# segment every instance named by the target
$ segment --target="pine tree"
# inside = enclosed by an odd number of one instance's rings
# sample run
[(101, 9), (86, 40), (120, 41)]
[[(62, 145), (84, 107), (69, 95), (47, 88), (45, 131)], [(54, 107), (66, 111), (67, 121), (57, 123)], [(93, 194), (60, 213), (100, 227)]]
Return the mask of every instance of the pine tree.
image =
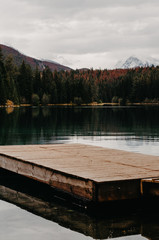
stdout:
[(6, 73), (3, 61), (3, 56), (1, 48), (0, 49), (0, 104), (4, 105), (6, 102), (7, 98), (6, 93), (7, 95), (7, 90), (5, 85), (5, 81), (4, 83), (6, 77)]
[(31, 65), (26, 65), (24, 61), (23, 61), (19, 69), (18, 82), (18, 90), (21, 100), (21, 102), (25, 103), (29, 103), (31, 102), (31, 98), (33, 91), (33, 75), (32, 70), (30, 66)]
[(33, 78), (33, 92), (37, 94), (38, 94), (38, 96), (42, 97), (41, 81), (40, 72), (37, 66), (36, 67)]
[(17, 69), (13, 62), (13, 60), (12, 56), (8, 56), (5, 61), (6, 76), (5, 83), (7, 90), (7, 99), (11, 100), (12, 101), (17, 104), (19, 103), (19, 101), (17, 89), (17, 82), (16, 84), (17, 78)]

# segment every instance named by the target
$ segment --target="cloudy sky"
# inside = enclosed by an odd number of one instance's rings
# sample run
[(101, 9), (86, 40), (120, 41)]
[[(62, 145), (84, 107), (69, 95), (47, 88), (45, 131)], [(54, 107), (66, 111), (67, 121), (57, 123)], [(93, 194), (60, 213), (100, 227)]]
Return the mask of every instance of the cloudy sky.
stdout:
[(24, 54), (41, 59), (48, 59), (53, 60), (71, 67), (75, 69), (85, 67), (102, 68), (111, 68), (116, 64), (118, 60), (134, 55), (139, 57), (144, 55), (159, 58), (159, 0), (4, 0), (0, 0), (0, 43), (14, 47)]

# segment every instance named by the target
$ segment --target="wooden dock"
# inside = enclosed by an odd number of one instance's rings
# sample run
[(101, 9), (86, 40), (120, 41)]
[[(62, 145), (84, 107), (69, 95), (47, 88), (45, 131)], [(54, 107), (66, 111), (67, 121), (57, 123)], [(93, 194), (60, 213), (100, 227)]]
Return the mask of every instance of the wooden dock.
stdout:
[(129, 152), (79, 144), (61, 144), (59, 145), (34, 145), (12, 146), (0, 146), (0, 167), (10, 171), (33, 179), (47, 184), (56, 189), (66, 193), (74, 197), (89, 201), (95, 203), (100, 203), (119, 200), (140, 198), (144, 194), (145, 184), (150, 182), (150, 179), (159, 178), (159, 157), (133, 153)]

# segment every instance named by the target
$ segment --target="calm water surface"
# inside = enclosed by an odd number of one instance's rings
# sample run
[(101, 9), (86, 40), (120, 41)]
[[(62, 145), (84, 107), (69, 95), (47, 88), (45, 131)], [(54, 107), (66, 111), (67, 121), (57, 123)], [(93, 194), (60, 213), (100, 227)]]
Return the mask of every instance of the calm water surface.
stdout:
[[(159, 156), (159, 107), (82, 107), (71, 108), (63, 107), (46, 107), (43, 108), (0, 109), (0, 145), (31, 144), (46, 144), (81, 143), (130, 151), (144, 153)], [(34, 210), (28, 209), (30, 198), (25, 194), (24, 206), (19, 204), (19, 200), (24, 196), (10, 188), (0, 186), (1, 197), (0, 204), (0, 235), (2, 240), (13, 240), (28, 239), (39, 240), (43, 239), (47, 240), (56, 239), (105, 239), (109, 238), (125, 240), (159, 239), (159, 220), (152, 221), (153, 217), (147, 217), (147, 221), (143, 223), (141, 219), (138, 223), (138, 217), (134, 219), (130, 218), (121, 220), (114, 218), (108, 220), (101, 218), (95, 219), (66, 208), (65, 209), (61, 206), (51, 206), (43, 202), (39, 202), (38, 206), (45, 206), (45, 213), (48, 212), (47, 216), (42, 212), (30, 213)], [(33, 208), (36, 209), (37, 199), (31, 198)], [(11, 198), (15, 193), (15, 198), (11, 200)], [(56, 216), (52, 216), (54, 212), (57, 212)], [(70, 221), (69, 215), (74, 221)], [(59, 211), (61, 217), (59, 220)], [(126, 225), (131, 222), (128, 226)]]

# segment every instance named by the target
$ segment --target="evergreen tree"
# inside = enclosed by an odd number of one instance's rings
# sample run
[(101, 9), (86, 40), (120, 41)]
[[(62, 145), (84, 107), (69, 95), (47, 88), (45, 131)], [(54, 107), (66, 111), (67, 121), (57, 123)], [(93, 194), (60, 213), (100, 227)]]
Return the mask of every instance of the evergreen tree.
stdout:
[(33, 75), (32, 70), (30, 66), (31, 65), (26, 65), (24, 61), (23, 61), (19, 69), (18, 82), (18, 90), (20, 97), (21, 102), (25, 103), (29, 103), (31, 102), (31, 98), (33, 91)]
[(5, 84), (6, 73), (3, 60), (3, 56), (1, 48), (0, 49), (0, 104), (4, 105), (6, 103), (7, 97), (7, 90)]
[(40, 72), (37, 66), (36, 67), (33, 78), (33, 92), (37, 94), (41, 97), (42, 93), (41, 84), (41, 79)]
[(5, 83), (7, 91), (7, 99), (8, 99), (12, 101), (17, 104), (19, 103), (19, 101), (17, 89), (17, 82), (16, 84), (17, 78), (17, 69), (13, 62), (13, 60), (12, 56), (8, 56), (5, 61), (6, 76)]

